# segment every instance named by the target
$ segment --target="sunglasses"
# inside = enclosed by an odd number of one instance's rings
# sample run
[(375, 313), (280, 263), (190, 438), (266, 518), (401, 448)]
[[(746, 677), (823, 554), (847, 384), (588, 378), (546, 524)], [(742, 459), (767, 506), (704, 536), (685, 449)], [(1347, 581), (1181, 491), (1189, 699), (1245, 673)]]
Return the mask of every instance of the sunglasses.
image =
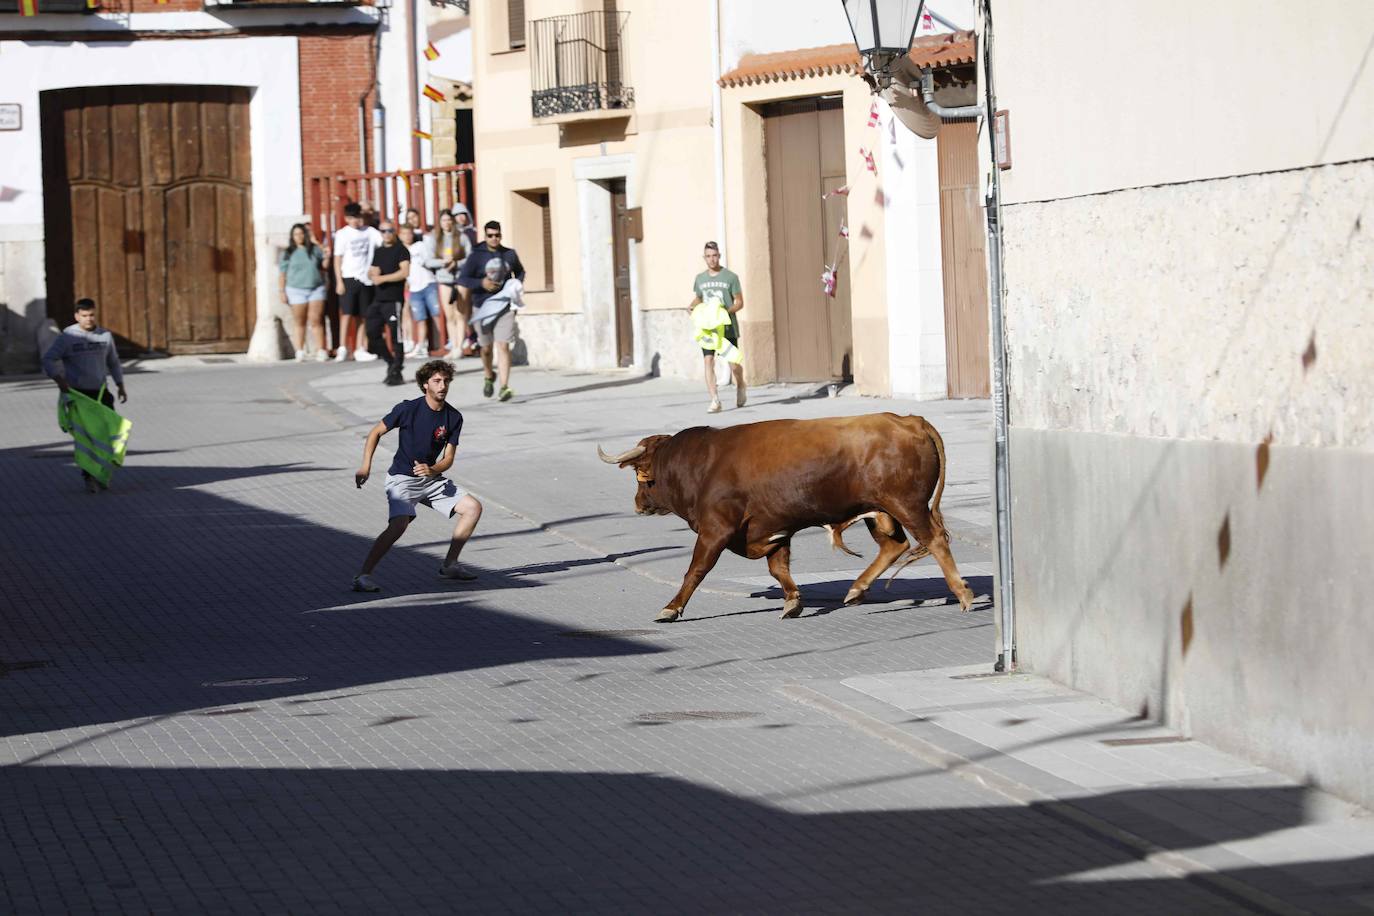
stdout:
[(381, 234), (395, 234), (397, 230), (393, 229), (387, 228), (380, 230)]
[(498, 232), (487, 232), (485, 237), (492, 238), (498, 238), (502, 237), (502, 233)]

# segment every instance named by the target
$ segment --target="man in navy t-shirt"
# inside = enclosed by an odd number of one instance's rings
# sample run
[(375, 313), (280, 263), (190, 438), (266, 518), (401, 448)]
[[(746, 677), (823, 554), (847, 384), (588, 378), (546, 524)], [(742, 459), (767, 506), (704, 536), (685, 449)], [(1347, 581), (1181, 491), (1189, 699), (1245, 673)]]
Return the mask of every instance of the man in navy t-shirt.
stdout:
[(415, 504), (423, 504), (457, 519), (450, 546), (438, 575), (447, 579), (470, 580), (478, 577), (457, 563), (460, 552), (480, 520), (482, 504), (441, 475), (452, 465), (463, 421), (462, 414), (444, 400), (455, 372), (451, 364), (443, 360), (430, 360), (417, 371), (416, 380), (424, 396), (397, 404), (369, 433), (364, 448), (363, 461), (355, 475), (356, 486), (361, 488), (370, 476), (373, 455), (382, 435), (393, 429), (398, 430), (397, 448), (384, 484), (389, 506), (389, 526), (378, 536), (352, 586), (355, 591), (376, 592), (380, 589), (370, 574), (415, 517)]

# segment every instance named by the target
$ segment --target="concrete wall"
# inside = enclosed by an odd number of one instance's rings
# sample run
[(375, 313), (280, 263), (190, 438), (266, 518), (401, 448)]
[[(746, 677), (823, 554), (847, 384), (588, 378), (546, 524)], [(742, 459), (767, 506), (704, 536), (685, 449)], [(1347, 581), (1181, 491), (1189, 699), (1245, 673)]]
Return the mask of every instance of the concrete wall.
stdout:
[[(1011, 111), (1013, 169), (1002, 174), (1018, 649), (1021, 665), (1158, 716), (1201, 738), (1368, 804), (1374, 803), (1374, 719), (1360, 662), (1374, 651), (1374, 635), (1353, 577), (1374, 562), (1374, 328), (1370, 278), (1374, 273), (1374, 123), (1365, 115), (1374, 105), (1374, 7), (1363, 3), (1159, 3), (1140, 9), (1065, 0), (1011, 0), (998, 6), (994, 52), (999, 106)], [(1062, 32), (1043, 29), (1046, 20), (1073, 24)]]

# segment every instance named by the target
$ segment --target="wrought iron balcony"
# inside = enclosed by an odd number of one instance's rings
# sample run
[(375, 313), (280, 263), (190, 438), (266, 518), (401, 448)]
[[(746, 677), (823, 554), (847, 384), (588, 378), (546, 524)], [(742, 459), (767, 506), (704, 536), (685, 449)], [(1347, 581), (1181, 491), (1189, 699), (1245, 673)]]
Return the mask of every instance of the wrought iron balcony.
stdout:
[(595, 111), (626, 112), (634, 106), (634, 90), (629, 84), (628, 60), (623, 51), (628, 13), (613, 11), (594, 11), (530, 21), (529, 40), (532, 89), (532, 114), (537, 119)]

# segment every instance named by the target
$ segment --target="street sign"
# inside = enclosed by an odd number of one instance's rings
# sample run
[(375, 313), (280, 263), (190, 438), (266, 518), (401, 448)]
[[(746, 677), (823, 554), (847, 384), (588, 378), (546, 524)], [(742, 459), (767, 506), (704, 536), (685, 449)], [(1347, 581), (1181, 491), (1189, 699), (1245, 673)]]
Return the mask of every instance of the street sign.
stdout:
[(0, 103), (0, 131), (16, 131), (22, 129), (22, 106), (18, 103)]

